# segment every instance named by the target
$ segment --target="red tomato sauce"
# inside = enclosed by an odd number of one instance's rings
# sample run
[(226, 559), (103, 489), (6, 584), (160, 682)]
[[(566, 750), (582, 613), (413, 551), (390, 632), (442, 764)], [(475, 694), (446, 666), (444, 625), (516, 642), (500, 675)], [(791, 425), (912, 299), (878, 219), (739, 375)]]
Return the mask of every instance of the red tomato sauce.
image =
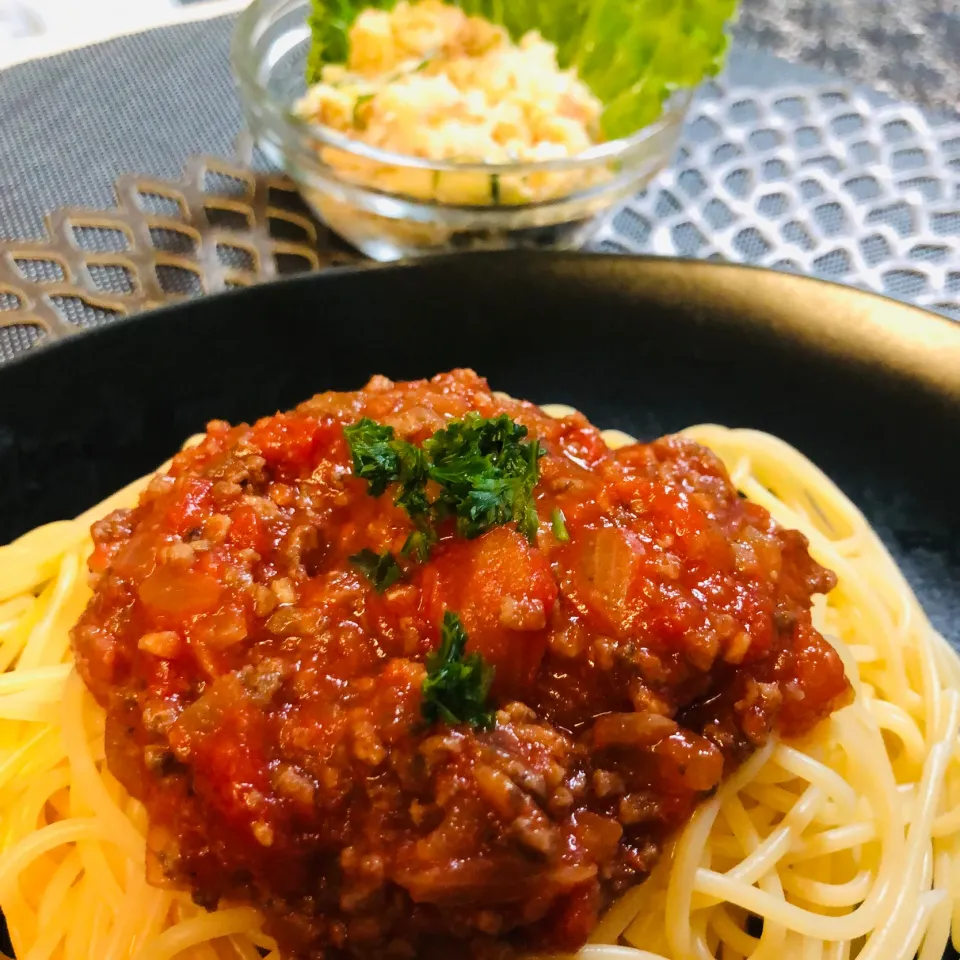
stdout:
[[(811, 595), (830, 591), (836, 578), (810, 558), (803, 535), (778, 527), (765, 509), (741, 499), (717, 457), (690, 441), (673, 436), (611, 452), (584, 416), (553, 420), (532, 404), (503, 398), (471, 371), (460, 370), (425, 381), (396, 384), (377, 376), (361, 392), (320, 394), (294, 410), (246, 426), (212, 422), (201, 444), (177, 455), (168, 474), (155, 476), (134, 510), (119, 510), (93, 527), (95, 593), (72, 635), (78, 670), (106, 712), (109, 769), (149, 810), (148, 880), (191, 890), (199, 904), (249, 901), (261, 907), (286, 957), (449, 955), (466, 947), (483, 956), (528, 947), (573, 950), (582, 944), (610, 899), (647, 875), (665, 841), (729, 772), (775, 731), (804, 734), (850, 695), (839, 656), (810, 624)], [(343, 428), (369, 416), (416, 445), (470, 411), (517, 420), (546, 448), (534, 493), (541, 526), (533, 544), (508, 523), (469, 541), (444, 528), (429, 560), (379, 595), (349, 558), (363, 549), (399, 553), (413, 527), (390, 493), (374, 498), (354, 472)], [(470, 643), (495, 669), (493, 730), (423, 723), (420, 691), (445, 610), (458, 612)], [(569, 538), (563, 543), (550, 526), (554, 510), (562, 510)]]

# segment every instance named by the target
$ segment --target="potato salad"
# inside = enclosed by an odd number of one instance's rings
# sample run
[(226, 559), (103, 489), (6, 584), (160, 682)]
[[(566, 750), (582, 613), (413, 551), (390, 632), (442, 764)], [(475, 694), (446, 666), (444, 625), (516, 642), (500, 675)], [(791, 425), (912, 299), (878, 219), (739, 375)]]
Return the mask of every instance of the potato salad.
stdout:
[[(559, 69), (556, 47), (531, 30), (515, 43), (504, 28), (437, 0), (401, 1), (391, 10), (365, 9), (350, 29), (348, 62), (324, 66), (320, 83), (312, 85), (295, 107), (300, 118), (328, 127), (347, 137), (391, 153), (434, 161), (478, 162), (496, 164), (534, 162), (574, 157), (599, 142), (602, 104), (573, 70)], [(608, 175), (603, 167), (499, 175), (482, 172), (444, 172), (375, 162), (332, 147), (321, 147), (323, 159), (342, 177), (392, 193), (450, 203), (475, 204), (516, 204), (549, 200), (575, 192)]]

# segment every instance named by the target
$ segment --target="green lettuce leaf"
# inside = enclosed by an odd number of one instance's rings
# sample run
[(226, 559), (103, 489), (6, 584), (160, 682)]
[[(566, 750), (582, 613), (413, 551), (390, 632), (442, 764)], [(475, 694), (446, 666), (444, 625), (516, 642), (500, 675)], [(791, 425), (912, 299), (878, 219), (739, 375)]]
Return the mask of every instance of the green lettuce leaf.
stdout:
[[(576, 67), (581, 78), (605, 105), (602, 121), (603, 135), (610, 140), (629, 135), (657, 119), (668, 96), (678, 89), (692, 88), (719, 69), (726, 47), (725, 25), (735, 12), (737, 0), (446, 0), (469, 14), (482, 16), (505, 27), (515, 40), (534, 28), (556, 45), (561, 68)], [(319, 81), (322, 67), (330, 63), (344, 63), (348, 54), (348, 32), (355, 19), (365, 8), (391, 9), (398, 0), (313, 0), (310, 22), (313, 41), (308, 60), (307, 79), (311, 84)]]

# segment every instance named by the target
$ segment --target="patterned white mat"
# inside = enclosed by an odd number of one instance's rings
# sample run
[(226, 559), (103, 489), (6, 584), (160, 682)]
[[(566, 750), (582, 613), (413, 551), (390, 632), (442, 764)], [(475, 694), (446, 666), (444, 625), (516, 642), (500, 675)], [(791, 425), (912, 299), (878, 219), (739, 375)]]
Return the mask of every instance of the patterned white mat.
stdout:
[(611, 251), (655, 253), (746, 262), (806, 273), (861, 286), (933, 309), (960, 320), (960, 120), (937, 120), (908, 104), (887, 102), (840, 82), (831, 85), (778, 87), (768, 92), (710, 83), (695, 104), (676, 163), (646, 191), (608, 218), (590, 247)]

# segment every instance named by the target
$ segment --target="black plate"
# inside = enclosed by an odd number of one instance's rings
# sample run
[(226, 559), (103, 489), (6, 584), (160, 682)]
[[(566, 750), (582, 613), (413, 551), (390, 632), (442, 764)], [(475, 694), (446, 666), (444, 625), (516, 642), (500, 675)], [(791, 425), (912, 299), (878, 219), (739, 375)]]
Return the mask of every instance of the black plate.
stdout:
[(595, 423), (649, 438), (702, 420), (765, 429), (795, 444), (825, 469), (863, 509), (897, 556), (935, 624), (960, 646), (960, 325), (883, 298), (819, 281), (735, 266), (667, 260), (532, 254), (491, 254), (429, 260), (414, 266), (351, 269), (295, 279), (180, 305), (66, 341), (0, 369), (0, 544), (44, 521), (73, 516), (123, 484), (156, 466), (210, 418), (249, 419), (289, 406), (319, 390), (357, 388), (375, 371), (397, 379), (425, 376), (460, 365), (473, 366), (497, 388), (540, 402), (566, 402), (583, 410)]

